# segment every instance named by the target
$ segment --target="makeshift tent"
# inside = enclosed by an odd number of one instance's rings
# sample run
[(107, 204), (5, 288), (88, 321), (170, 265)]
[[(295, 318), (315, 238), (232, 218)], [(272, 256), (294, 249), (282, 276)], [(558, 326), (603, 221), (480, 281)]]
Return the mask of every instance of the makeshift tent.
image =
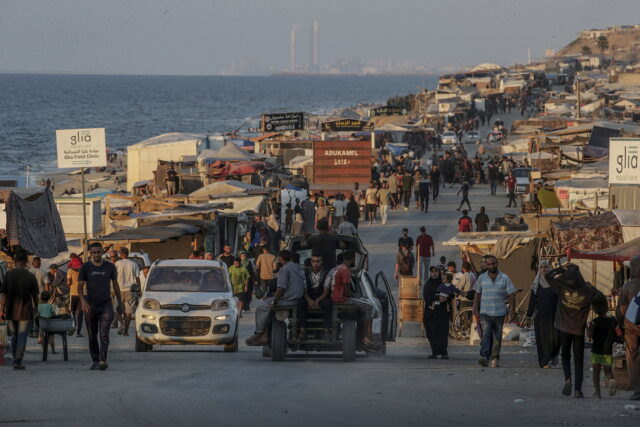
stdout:
[(48, 188), (40, 187), (34, 189), (19, 190), (15, 189), (0, 189), (0, 203), (4, 203), (6, 214), (6, 226), (7, 246), (12, 247), (19, 246), (31, 253), (42, 258), (52, 258), (68, 249), (60, 216), (52, 195)]
[(640, 212), (636, 210), (627, 210), (617, 209), (612, 211), (616, 216), (618, 221), (622, 228), (622, 236), (624, 242), (629, 242), (635, 239), (640, 238)]
[(517, 304), (525, 300), (520, 307), (526, 311), (529, 294), (528, 290), (536, 274), (532, 269), (538, 246), (538, 240), (533, 233), (527, 232), (477, 232), (473, 233), (459, 233), (448, 241), (442, 244), (446, 246), (459, 246), (462, 258), (467, 258), (477, 272), (481, 270), (481, 260), (483, 255), (488, 254), (495, 255), (499, 261), (499, 269), (510, 277), (516, 288), (524, 291), (516, 295)]
[(263, 195), (259, 195), (255, 196), (244, 196), (232, 197), (217, 199), (215, 200), (222, 202), (229, 203), (233, 205), (233, 207), (229, 208), (220, 209), (220, 212), (228, 214), (236, 214), (245, 212), (264, 213), (261, 210), (262, 204), (265, 198)]
[(91, 240), (101, 242), (104, 244), (124, 245), (129, 246), (130, 251), (143, 251), (149, 254), (152, 260), (160, 259), (179, 258), (187, 258), (190, 254), (193, 248), (193, 242), (200, 230), (198, 227), (186, 224), (172, 224), (161, 226), (145, 226), (133, 229), (117, 231), (108, 235)]
[(232, 175), (246, 175), (256, 173), (259, 171), (263, 171), (272, 168), (266, 162), (260, 161), (243, 161), (230, 164), (229, 163), (225, 176)]
[(231, 143), (225, 145), (217, 151), (211, 150), (204, 150), (197, 156), (198, 163), (202, 165), (212, 163), (216, 161), (248, 161), (253, 160), (253, 156), (239, 148), (236, 144)]
[(603, 261), (607, 261), (622, 262), (627, 261), (636, 256), (640, 255), (640, 238), (639, 238), (605, 249), (594, 251), (580, 251), (569, 248), (567, 254), (570, 259), (583, 259)]
[(289, 161), (289, 168), (291, 169), (295, 169), (302, 168), (307, 165), (312, 165), (313, 163), (313, 156), (296, 156)]
[(247, 193), (258, 193), (269, 192), (270, 190), (265, 188), (242, 182), (235, 180), (227, 180), (210, 184), (195, 191), (189, 195), (192, 198), (207, 198), (210, 196), (218, 196), (230, 194)]
[(590, 178), (588, 179), (574, 179), (559, 181), (555, 183), (556, 192), (563, 207), (569, 208), (578, 204), (582, 204), (589, 208), (596, 208), (596, 198), (598, 206), (603, 209), (608, 207), (608, 180), (603, 178)]

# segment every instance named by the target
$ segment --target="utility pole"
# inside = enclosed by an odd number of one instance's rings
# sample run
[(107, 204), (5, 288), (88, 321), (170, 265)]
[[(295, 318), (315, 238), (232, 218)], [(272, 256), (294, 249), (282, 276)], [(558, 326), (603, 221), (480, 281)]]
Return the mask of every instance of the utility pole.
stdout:
[(580, 82), (579, 78), (576, 73), (576, 81), (577, 101), (577, 119), (580, 119), (581, 117), (580, 105), (581, 103), (580, 88)]

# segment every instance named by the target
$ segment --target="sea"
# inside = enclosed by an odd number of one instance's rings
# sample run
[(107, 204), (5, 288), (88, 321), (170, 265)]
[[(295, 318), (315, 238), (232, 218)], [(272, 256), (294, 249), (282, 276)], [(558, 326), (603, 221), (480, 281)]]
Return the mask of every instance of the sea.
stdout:
[(166, 132), (223, 133), (237, 129), (247, 122), (256, 124), (260, 114), (272, 112), (302, 111), (313, 114), (322, 114), (337, 108), (354, 106), (360, 103), (384, 103), (389, 97), (417, 92), (421, 88), (434, 89), (438, 76), (323, 76), (301, 75), (245, 76), (168, 76), (0, 74), (0, 175), (25, 175), (28, 167), (31, 174), (54, 172), (56, 168), (56, 153), (55, 130), (62, 129), (104, 127), (106, 131), (107, 147), (112, 150), (121, 150), (134, 143)]

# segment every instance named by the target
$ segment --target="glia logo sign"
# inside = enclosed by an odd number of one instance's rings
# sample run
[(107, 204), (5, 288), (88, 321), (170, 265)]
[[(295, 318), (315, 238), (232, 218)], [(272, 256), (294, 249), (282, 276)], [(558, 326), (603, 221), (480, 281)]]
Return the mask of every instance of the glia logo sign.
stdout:
[(91, 132), (87, 130), (84, 130), (76, 132), (76, 134), (70, 136), (71, 145), (75, 145), (79, 142), (91, 142)]
[(640, 185), (640, 138), (610, 138), (609, 151), (609, 184), (632, 185)]
[(621, 173), (626, 169), (638, 169), (638, 159), (639, 145), (628, 145), (624, 147), (623, 152), (616, 157), (616, 172)]

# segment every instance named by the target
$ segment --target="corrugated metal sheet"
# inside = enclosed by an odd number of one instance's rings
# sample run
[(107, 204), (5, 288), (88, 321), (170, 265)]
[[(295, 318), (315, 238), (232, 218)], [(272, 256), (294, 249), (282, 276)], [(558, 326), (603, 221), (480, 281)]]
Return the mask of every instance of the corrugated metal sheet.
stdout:
[(127, 191), (131, 191), (134, 183), (140, 181), (153, 179), (153, 173), (157, 168), (159, 160), (179, 162), (183, 156), (197, 156), (204, 147), (205, 143), (199, 139), (194, 139), (148, 145), (133, 145), (128, 147)]
[(640, 187), (635, 185), (610, 185), (611, 209), (640, 210)]

